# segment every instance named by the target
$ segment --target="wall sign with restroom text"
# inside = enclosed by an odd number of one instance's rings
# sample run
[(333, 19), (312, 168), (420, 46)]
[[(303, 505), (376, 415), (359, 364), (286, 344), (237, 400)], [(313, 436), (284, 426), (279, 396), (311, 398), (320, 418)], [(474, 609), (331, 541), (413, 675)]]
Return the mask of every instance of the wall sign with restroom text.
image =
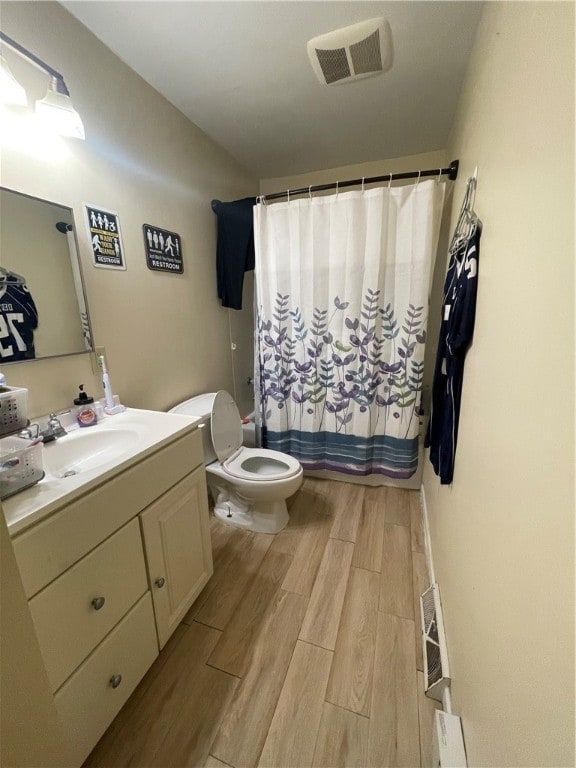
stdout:
[(154, 270), (179, 274), (183, 273), (183, 264), (181, 238), (178, 234), (160, 228), (149, 224), (143, 224), (143, 230), (147, 265), (149, 269)]
[(118, 214), (109, 210), (84, 203), (86, 219), (93, 257), (93, 265), (97, 267), (126, 270)]

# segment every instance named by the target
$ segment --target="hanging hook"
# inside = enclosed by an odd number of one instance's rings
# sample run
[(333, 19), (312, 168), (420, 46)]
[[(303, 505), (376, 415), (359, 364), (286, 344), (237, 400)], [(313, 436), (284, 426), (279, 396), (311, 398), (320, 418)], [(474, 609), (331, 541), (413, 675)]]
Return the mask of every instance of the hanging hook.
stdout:
[(441, 180), (442, 173), (442, 169), (440, 167), (438, 176), (437, 181), (436, 183), (439, 184)]
[(337, 180), (336, 185), (336, 198), (338, 197), (339, 189), (339, 183)]
[(289, 205), (290, 202), (290, 191), (288, 188), (287, 193), (287, 201)]
[(392, 188), (391, 187), (393, 176), (393, 175), (394, 174), (390, 173), (389, 183), (388, 185), (388, 189)]
[(472, 176), (468, 181), (469, 191), (469, 195), (467, 203), (468, 210), (473, 213), (476, 192), (477, 184), (477, 180), (476, 176)]
[(362, 177), (362, 190), (361, 188), (362, 194), (364, 193), (364, 189), (365, 177)]
[(419, 183), (421, 174), (421, 173), (420, 169), (418, 172), (418, 176), (417, 181), (415, 186), (417, 187)]
[(309, 198), (312, 199), (311, 186), (313, 185), (310, 185), (309, 188)]

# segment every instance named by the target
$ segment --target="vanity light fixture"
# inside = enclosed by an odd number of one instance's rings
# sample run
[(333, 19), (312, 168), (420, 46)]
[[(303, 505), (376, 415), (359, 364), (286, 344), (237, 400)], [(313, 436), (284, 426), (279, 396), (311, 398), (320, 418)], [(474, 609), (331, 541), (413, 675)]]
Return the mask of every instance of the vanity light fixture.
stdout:
[(18, 82), (11, 71), (4, 57), (0, 54), (0, 94), (2, 102), (6, 105), (13, 106), (27, 106), (27, 98), (25, 89)]
[[(62, 75), (15, 41), (0, 31), (0, 41), (49, 76), (50, 80), (47, 93), (43, 99), (36, 101), (35, 112), (45, 125), (55, 132), (63, 136), (85, 139), (84, 127), (79, 114), (73, 107), (69, 92)], [(25, 91), (16, 80), (2, 58), (0, 85), (0, 97), (5, 104), (26, 104)], [(19, 97), (14, 86), (21, 88), (20, 101), (15, 100)], [(22, 92), (25, 96), (22, 102)]]

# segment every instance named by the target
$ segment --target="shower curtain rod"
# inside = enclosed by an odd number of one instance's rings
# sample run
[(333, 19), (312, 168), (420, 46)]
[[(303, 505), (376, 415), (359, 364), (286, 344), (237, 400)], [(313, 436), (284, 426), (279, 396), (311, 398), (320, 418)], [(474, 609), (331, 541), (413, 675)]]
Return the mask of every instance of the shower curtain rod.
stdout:
[(311, 194), (312, 192), (336, 189), (357, 185), (405, 179), (418, 178), (433, 176), (447, 175), (449, 180), (456, 180), (458, 173), (459, 161), (455, 160), (451, 162), (449, 167), (445, 168), (418, 171), (395, 173), (390, 173), (382, 176), (368, 177), (327, 184), (313, 185), (297, 189), (286, 190), (286, 191), (258, 196), (257, 202), (265, 202), (276, 199), (293, 195), (306, 194)]

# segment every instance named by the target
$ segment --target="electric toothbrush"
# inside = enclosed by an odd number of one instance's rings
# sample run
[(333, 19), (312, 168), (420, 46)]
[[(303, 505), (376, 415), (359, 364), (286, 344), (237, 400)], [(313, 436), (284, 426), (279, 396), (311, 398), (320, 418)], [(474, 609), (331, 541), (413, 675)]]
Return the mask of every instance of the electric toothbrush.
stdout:
[(105, 397), (105, 405), (104, 410), (107, 415), (114, 415), (125, 411), (125, 406), (120, 404), (116, 405), (114, 399), (112, 388), (105, 360), (104, 355), (99, 355), (99, 360), (102, 370), (102, 380)]

